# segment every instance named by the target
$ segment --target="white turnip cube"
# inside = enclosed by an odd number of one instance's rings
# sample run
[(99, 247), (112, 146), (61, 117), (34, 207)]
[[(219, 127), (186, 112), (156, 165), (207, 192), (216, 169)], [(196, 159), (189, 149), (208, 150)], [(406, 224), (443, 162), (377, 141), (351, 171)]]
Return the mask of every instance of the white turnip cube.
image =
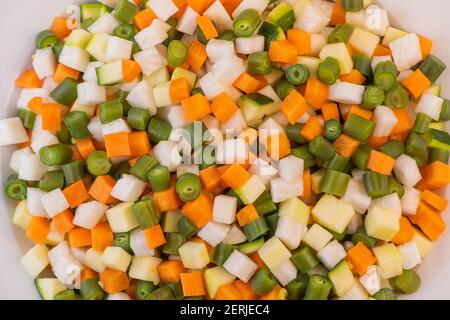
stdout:
[(279, 176), (283, 179), (287, 181), (296, 181), (302, 178), (303, 176), (304, 164), (304, 160), (300, 158), (290, 155), (280, 160), (278, 166)]
[(32, 64), (35, 71), (39, 79), (43, 79), (47, 77), (51, 77), (54, 75), (56, 68), (56, 59), (52, 47), (47, 47), (45, 48), (36, 50)]
[(117, 181), (110, 194), (115, 198), (125, 202), (133, 202), (138, 200), (145, 188), (146, 183), (135, 177), (131, 175), (125, 174)]
[(213, 211), (213, 221), (220, 223), (228, 224), (232, 224), (236, 220), (237, 202), (236, 197), (229, 196), (225, 195), (219, 195), (214, 198)]
[(84, 82), (77, 85), (78, 100), (79, 104), (84, 105), (95, 105), (106, 100), (106, 92), (105, 88), (98, 85), (97, 82), (91, 81), (87, 82)]
[(44, 195), (41, 199), (41, 201), (49, 217), (53, 218), (56, 215), (62, 212), (70, 207), (70, 206), (65, 196), (62, 191), (58, 188)]
[(79, 205), (76, 210), (75, 215), (73, 222), (74, 224), (87, 229), (91, 229), (97, 225), (100, 221), (104, 215), (104, 214), (109, 207), (99, 202), (94, 200), (83, 204)]
[(403, 154), (396, 159), (394, 167), (394, 172), (396, 179), (406, 187), (414, 187), (422, 178), (417, 163), (414, 159), (407, 155)]
[(398, 121), (397, 117), (395, 115), (391, 109), (385, 106), (377, 106), (374, 112), (374, 120), (376, 125), (373, 134), (374, 137), (384, 137), (389, 136), (394, 128)]
[(4, 119), (0, 120), (0, 146), (4, 146), (17, 144), (29, 141), (29, 138), (25, 129), (19, 117)]

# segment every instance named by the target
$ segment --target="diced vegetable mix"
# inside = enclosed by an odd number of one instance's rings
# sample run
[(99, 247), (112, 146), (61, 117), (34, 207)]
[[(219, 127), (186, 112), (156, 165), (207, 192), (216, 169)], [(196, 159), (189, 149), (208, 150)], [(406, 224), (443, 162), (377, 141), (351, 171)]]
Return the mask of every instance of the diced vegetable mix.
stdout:
[[(415, 269), (447, 227), (439, 213), (447, 207), (447, 200), (435, 192), (450, 182), (449, 152), (450, 148), (450, 101), (440, 97), (440, 85), (436, 82), (447, 66), (431, 53), (432, 41), (420, 35), (391, 27), (385, 9), (362, 0), (314, 1), (214, 0), (105, 0), (80, 6), (82, 19), (72, 31), (66, 17), (56, 17), (50, 28), (37, 34), (32, 69), (24, 71), (15, 82), (21, 91), (17, 101), (18, 117), (0, 120), (0, 145), (18, 145), (10, 161), (14, 173), (5, 183), (5, 196), (18, 202), (12, 221), (36, 244), (21, 260), (43, 299), (128, 299), (151, 300), (183, 299), (396, 299), (396, 295), (414, 293), (421, 284)], [(50, 264), (55, 278), (41, 278), (41, 272)]]

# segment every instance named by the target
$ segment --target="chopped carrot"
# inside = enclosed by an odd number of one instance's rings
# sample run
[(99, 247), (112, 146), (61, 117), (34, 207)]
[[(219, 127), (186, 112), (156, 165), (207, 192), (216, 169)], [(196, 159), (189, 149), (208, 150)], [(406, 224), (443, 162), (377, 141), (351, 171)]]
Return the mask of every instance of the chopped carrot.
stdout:
[(106, 150), (108, 157), (112, 157), (131, 156), (131, 152), (129, 142), (129, 134), (126, 132), (120, 132), (118, 133), (109, 134), (104, 136), (105, 140), (105, 144)]
[(374, 149), (377, 149), (387, 143), (389, 139), (388, 137), (375, 137), (371, 136), (369, 139), (369, 146)]
[(336, 152), (344, 157), (349, 158), (355, 153), (358, 148), (360, 144), (361, 143), (357, 140), (347, 135), (343, 134), (342, 134), (333, 142), (333, 146)]
[(353, 114), (357, 115), (370, 121), (373, 115), (373, 112), (369, 110), (364, 109), (357, 105), (352, 105), (346, 117), (345, 116), (346, 120), (351, 114)]
[(242, 295), (238, 288), (231, 283), (227, 284), (224, 284), (219, 287), (216, 294), (215, 300), (242, 300)]
[(323, 134), (323, 128), (318, 117), (316, 116), (311, 116), (301, 130), (300, 133), (308, 142), (310, 142), (317, 136), (319, 136)]
[(80, 73), (79, 71), (73, 69), (66, 66), (62, 64), (58, 64), (57, 69), (56, 67), (55, 73), (53, 79), (56, 84), (59, 84), (67, 78), (72, 78), (70, 79), (78, 80)]
[(215, 0), (187, 0), (187, 4), (198, 13), (201, 15), (202, 14), (212, 5)]
[(235, 113), (238, 109), (238, 106), (236, 104), (227, 93), (223, 92), (214, 99), (210, 106), (211, 110), (216, 118), (222, 123), (227, 122)]
[(402, 81), (402, 83), (405, 87), (415, 99), (419, 98), (425, 91), (425, 90), (429, 88), (431, 84), (430, 80), (424, 75), (420, 69), (416, 69), (410, 76)]
[(291, 29), (287, 31), (287, 40), (295, 46), (297, 50), (297, 55), (299, 56), (306, 55), (310, 55), (311, 53), (311, 34), (308, 32), (306, 32), (301, 29)]
[(215, 165), (214, 165), (201, 170), (200, 169), (199, 176), (200, 180), (204, 189), (209, 192), (213, 192), (215, 190), (220, 187), (221, 177), (221, 175), (219, 171)]
[(267, 153), (270, 157), (276, 160), (283, 158), (291, 153), (291, 149), (290, 142), (287, 136), (284, 132), (279, 132), (281, 133), (271, 135), (267, 137), (267, 140), (265, 141), (265, 145)]
[(253, 290), (251, 287), (250, 283), (246, 283), (241, 280), (235, 280), (233, 283), (234, 286), (238, 289), (242, 296), (242, 300), (255, 300), (257, 299), (257, 295)]
[(80, 281), (83, 281), (92, 278), (97, 278), (97, 276), (98, 276), (96, 272), (85, 266), (84, 266), (82, 271), (81, 272), (80, 277)]
[(399, 245), (409, 242), (414, 236), (415, 234), (414, 229), (411, 224), (409, 220), (406, 217), (402, 216), (399, 222), (400, 228), (398, 232), (391, 241), (396, 244)]
[(440, 235), (445, 231), (446, 227), (446, 223), (438, 213), (433, 209), (422, 201), (421, 200), (418, 207), (415, 215), (409, 216), (409, 218), (414, 224), (418, 225), (423, 232), (424, 232), (427, 237), (434, 241), (437, 240)]
[(386, 154), (372, 149), (369, 158), (367, 165), (367, 168), (373, 171), (383, 175), (390, 175), (394, 166), (395, 162), (395, 159)]
[(244, 129), (239, 136), (239, 138), (243, 139), (248, 145), (251, 145), (257, 140), (258, 136), (258, 131), (253, 128), (249, 128), (251, 127)]
[(28, 70), (24, 72), (15, 80), (15, 85), (20, 88), (41, 88), (43, 84), (43, 81), (39, 79), (39, 78), (34, 70)]
[(147, 246), (152, 249), (154, 249), (166, 243), (166, 240), (160, 224), (158, 224), (150, 228), (145, 229), (144, 232), (147, 242)]
[(68, 241), (71, 248), (75, 248), (86, 247), (91, 246), (92, 243), (91, 238), (91, 231), (87, 229), (81, 228), (75, 228), (71, 230), (67, 233), (67, 235)]
[(409, 133), (413, 127), (413, 124), (409, 116), (408, 112), (404, 109), (392, 109), (392, 110), (395, 115), (397, 119), (397, 123), (395, 127), (393, 129), (391, 133), (391, 135), (404, 134)]
[(129, 286), (129, 279), (127, 273), (117, 270), (106, 268), (100, 275), (100, 280), (103, 284), (103, 290), (108, 293), (111, 294), (117, 293), (126, 290)]
[(213, 200), (211, 195), (207, 191), (202, 191), (199, 197), (193, 201), (187, 202), (182, 208), (183, 213), (197, 228), (201, 228), (213, 219), (212, 218)]
[(232, 14), (235, 10), (241, 3), (244, 0), (220, 0), (228, 13), (231, 17)]
[(424, 59), (430, 54), (432, 49), (433, 43), (431, 40), (423, 36), (419, 35), (418, 36), (419, 40), (421, 49), (422, 57)]
[(359, 85), (362, 85), (366, 80), (364, 76), (357, 70), (355, 69), (351, 69), (353, 70), (349, 73), (340, 75), (339, 79), (344, 82), (347, 82)]
[(157, 17), (156, 15), (151, 8), (146, 8), (135, 15), (133, 19), (134, 24), (137, 28), (139, 30), (145, 29), (146, 27), (150, 26), (153, 20)]
[(73, 223), (73, 219), (74, 217), (72, 213), (69, 209), (66, 209), (66, 210), (58, 214), (52, 218), (52, 220), (55, 224), (55, 226), (57, 230), (61, 235), (64, 235), (76, 226)]
[(86, 138), (88, 139), (80, 140), (76, 140), (75, 144), (76, 144), (77, 149), (81, 156), (84, 160), (87, 160), (88, 156), (92, 153), (96, 151), (95, 147), (91, 138)]
[(391, 49), (387, 47), (380, 44), (378, 44), (373, 54), (374, 57), (379, 56), (391, 56), (392, 54)]
[(169, 260), (162, 262), (158, 267), (158, 271), (161, 281), (165, 283), (176, 283), (180, 281), (180, 274), (186, 272), (186, 270), (182, 262), (178, 260)]
[(69, 22), (67, 18), (61, 17), (56, 17), (53, 21), (50, 30), (56, 35), (59, 40), (63, 40), (70, 34), (72, 30), (68, 27)]
[(443, 211), (447, 207), (448, 203), (447, 199), (429, 190), (426, 190), (421, 193), (421, 200), (422, 200), (429, 205), (435, 209), (439, 211)]
[(131, 154), (132, 157), (137, 157), (150, 153), (152, 149), (150, 143), (148, 136), (148, 133), (145, 131), (135, 131), (130, 133), (128, 137)]
[(367, 272), (367, 268), (375, 263), (376, 259), (370, 250), (360, 241), (352, 248), (347, 252), (346, 260), (350, 262), (354, 268), (355, 271), (361, 276)]
[(292, 125), (294, 125), (307, 111), (308, 107), (304, 98), (297, 90), (292, 90), (291, 92), (280, 105), (280, 109)]
[(90, 197), (82, 180), (78, 180), (78, 181), (67, 187), (63, 190), (64, 195), (68, 202), (71, 208), (74, 208), (86, 201), (90, 198)]
[(340, 119), (339, 111), (338, 107), (336, 103), (326, 103), (321, 106), (321, 110), (323, 118), (325, 122), (333, 119), (339, 121)]
[(26, 237), (27, 237), (32, 240), (38, 244), (44, 244), (50, 231), (50, 221), (47, 219), (42, 217), (32, 216), (30, 221), (27, 227), (26, 233)]
[(227, 185), (228, 186), (234, 190), (235, 190), (241, 187), (250, 179), (250, 175), (241, 165), (237, 164), (233, 164), (227, 168), (227, 170), (222, 173), (221, 178)]
[(267, 293), (263, 295), (258, 299), (260, 300), (280, 300), (280, 292), (282, 288), (278, 283), (274, 288)]
[(204, 45), (196, 39), (192, 43), (189, 49), (188, 54), (186, 61), (195, 72), (198, 72), (202, 67), (206, 61), (207, 59), (206, 46)]
[(187, 4), (186, 0), (172, 0), (179, 10), (178, 11), (173, 17), (178, 20), (181, 18), (185, 11), (187, 6)]
[(28, 108), (32, 111), (37, 114), (41, 114), (42, 110), (43, 103), (43, 99), (40, 97), (33, 97), (28, 103)]
[(111, 194), (113, 188), (116, 183), (115, 179), (108, 175), (103, 176), (97, 176), (94, 181), (89, 190), (89, 195), (96, 200), (104, 204), (110, 204), (117, 201)]
[(303, 193), (301, 197), (301, 198), (306, 199), (310, 198), (312, 195), (311, 175), (310, 169), (305, 169), (303, 175)]
[(236, 219), (237, 219), (240, 226), (242, 227), (259, 218), (259, 215), (254, 205), (253, 204), (249, 204), (242, 208), (236, 215)]
[(190, 272), (188, 273), (181, 273), (180, 275), (181, 283), (183, 291), (183, 295), (187, 297), (194, 296), (201, 296), (206, 294), (202, 272)]
[(424, 169), (423, 176), (429, 189), (436, 189), (445, 187), (446, 185), (450, 183), (450, 166), (440, 161), (436, 161), (432, 163), (427, 165)]
[(181, 102), (183, 100), (189, 98), (190, 94), (190, 85), (187, 79), (188, 78), (183, 77), (181, 78), (175, 79), (171, 81), (169, 91), (170, 96), (172, 103), (176, 104)]
[(42, 120), (42, 127), (44, 130), (53, 131), (60, 131), (61, 129), (61, 108), (58, 104), (54, 103), (51, 103), (47, 104), (42, 104), (41, 110)]
[(296, 63), (297, 59), (297, 47), (293, 44), (287, 40), (278, 40), (270, 42), (269, 55), (269, 59), (274, 62), (292, 64)]
[(313, 78), (309, 78), (307, 82), (304, 96), (306, 100), (307, 103), (316, 108), (320, 108), (325, 102), (328, 97), (328, 86), (320, 81), (320, 80)]
[(131, 82), (135, 80), (139, 75), (141, 72), (141, 68), (139, 64), (132, 60), (122, 60), (122, 71), (123, 81), (126, 82)]
[(339, 24), (347, 22), (346, 21), (346, 11), (343, 9), (341, 0), (337, 0), (334, 5), (331, 17), (331, 25), (335, 26)]
[(113, 233), (110, 226), (108, 222), (99, 222), (95, 227), (91, 229), (91, 236), (92, 248), (97, 251), (99, 252), (103, 252), (106, 248), (113, 245), (114, 239)]
[(199, 93), (181, 101), (183, 109), (183, 112), (187, 120), (191, 122), (202, 119), (210, 114), (211, 112), (210, 106), (207, 97)]
[(201, 16), (197, 18), (197, 24), (200, 29), (202, 32), (206, 40), (209, 40), (218, 37), (218, 33), (216, 28), (211, 19), (207, 16)]
[(260, 84), (259, 80), (252, 76), (246, 72), (243, 72), (233, 84), (235, 87), (248, 94), (254, 93), (258, 91)]
[(255, 252), (251, 254), (250, 253), (249, 257), (257, 266), (257, 270), (259, 270), (265, 267), (266, 265), (258, 253), (259, 252)]

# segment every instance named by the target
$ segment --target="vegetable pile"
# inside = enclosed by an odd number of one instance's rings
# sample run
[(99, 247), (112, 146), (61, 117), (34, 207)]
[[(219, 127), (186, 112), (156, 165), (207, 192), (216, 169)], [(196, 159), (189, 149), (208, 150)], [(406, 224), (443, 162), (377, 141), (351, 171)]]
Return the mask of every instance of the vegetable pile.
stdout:
[(31, 67), (15, 81), (20, 93), (17, 101), (18, 117), (0, 120), (0, 145), (18, 145), (11, 158), (12, 175), (5, 184), (5, 196), (18, 202), (12, 222), (25, 231), (27, 237), (36, 243), (20, 261), (34, 280), (42, 299), (293, 299), (396, 299), (397, 295), (414, 293), (420, 286), (420, 276), (414, 271), (447, 227), (440, 213), (448, 204), (438, 191), (450, 182), (449, 152), (450, 148), (450, 101), (440, 97), (441, 86), (436, 82), (447, 66), (431, 53), (432, 41), (423, 36), (391, 27), (386, 10), (366, 0), (276, 0), (104, 0), (80, 5), (81, 20), (57, 16), (50, 29), (38, 33)]

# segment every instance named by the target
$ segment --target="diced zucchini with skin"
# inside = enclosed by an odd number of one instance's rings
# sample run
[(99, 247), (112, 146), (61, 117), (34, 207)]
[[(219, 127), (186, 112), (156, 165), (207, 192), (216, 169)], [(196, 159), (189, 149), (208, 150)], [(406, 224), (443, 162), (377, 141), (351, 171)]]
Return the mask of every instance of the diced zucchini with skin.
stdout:
[(292, 261), (288, 259), (284, 262), (276, 269), (271, 271), (273, 274), (275, 276), (282, 286), (285, 286), (297, 277), (298, 270), (292, 262)]
[(332, 269), (343, 259), (345, 258), (347, 254), (344, 248), (338, 241), (334, 240), (326, 245), (325, 247), (318, 251), (317, 256), (327, 269), (331, 270)]
[(421, 61), (422, 61), (422, 54), (420, 44), (420, 40), (416, 34), (410, 33), (398, 39), (393, 41), (388, 45), (391, 50), (393, 59), (397, 67), (400, 72), (411, 68)]
[(250, 258), (239, 251), (235, 249), (232, 253), (224, 263), (223, 268), (227, 270), (231, 274), (235, 276), (244, 282), (248, 282), (253, 275), (257, 271), (257, 266)]
[(96, 68), (97, 79), (100, 86), (108, 86), (117, 84), (123, 80), (122, 65), (122, 61), (117, 61), (112, 63), (106, 64), (100, 67)]
[(81, 47), (79, 48), (85, 49), (89, 42), (92, 36), (93, 35), (89, 32), (83, 29), (74, 29), (65, 41), (65, 45), (72, 46)]
[[(94, 20), (96, 20), (105, 14), (108, 13), (108, 8), (105, 4), (101, 3), (89, 3), (87, 4), (85, 3), (80, 5), (81, 11), (81, 17), (83, 21), (91, 18)], [(117, 3), (118, 2), (114, 0), (103, 0), (104, 3), (105, 1), (109, 7), (114, 7)], [(111, 1), (115, 2), (113, 6), (112, 4), (107, 2), (111, 2)]]
[(383, 245), (379, 246), (373, 248), (373, 252), (377, 260), (377, 264), (380, 268), (381, 274), (382, 279), (387, 279), (403, 274), (402, 261), (402, 256), (400, 252), (395, 245), (391, 243), (388, 243)]
[(210, 261), (210, 257), (208, 253), (207, 249), (204, 243), (200, 243), (188, 241), (182, 245), (178, 250), (181, 260), (185, 268), (197, 269), (201, 269), (205, 267)]
[(228, 225), (211, 221), (206, 225), (198, 231), (197, 235), (204, 240), (209, 244), (214, 247), (218, 245), (227, 235), (230, 229)]
[(371, 58), (377, 46), (380, 42), (380, 37), (370, 32), (358, 27), (355, 27), (351, 37), (348, 42), (355, 51), (355, 53), (363, 55), (369, 58)]
[(98, 61), (105, 62), (106, 62), (106, 53), (107, 45), (109, 37), (108, 34), (104, 33), (95, 33), (90, 40), (85, 49), (90, 55)]
[(257, 93), (259, 94), (242, 95), (238, 101), (238, 104), (242, 111), (246, 120), (249, 121), (260, 120), (266, 115), (267, 109), (271, 108), (274, 102), (274, 100), (262, 94)]
[(268, 268), (272, 270), (276, 270), (280, 265), (291, 257), (291, 253), (281, 241), (280, 239), (275, 236), (265, 242), (263, 246), (258, 250), (258, 253), (261, 258), (268, 267)]
[(318, 224), (316, 223), (309, 228), (307, 232), (303, 237), (302, 241), (316, 251), (319, 251), (326, 246), (333, 237), (333, 235), (325, 229)]
[(239, 197), (244, 204), (250, 204), (254, 202), (266, 189), (264, 184), (260, 178), (256, 175), (252, 175), (248, 181), (240, 188), (236, 190), (235, 191), (235, 192)]
[(238, 247), (239, 251), (244, 254), (247, 255), (248, 255), (252, 254), (256, 252), (262, 247), (265, 242), (263, 237), (261, 237), (251, 242), (249, 242), (241, 243)]
[[(195, 84), (197, 77), (198, 76), (194, 73), (183, 68), (179, 67), (177, 67), (173, 72), (171, 78), (171, 80), (175, 80), (181, 78), (186, 78), (188, 81), (191, 89), (192, 88), (193, 88)], [(164, 69), (167, 71), (167, 68)]]
[(367, 272), (362, 276), (358, 279), (361, 284), (366, 290), (370, 295), (373, 295), (381, 289), (381, 272), (379, 267), (375, 265), (372, 265), (367, 268)]
[(28, 208), (27, 204), (27, 200), (21, 200), (15, 209), (12, 221), (13, 223), (14, 224), (23, 230), (27, 230), (28, 225), (31, 220), (32, 216), (29, 211)]
[(159, 283), (160, 279), (158, 270), (158, 266), (162, 263), (162, 259), (155, 257), (149, 257), (151, 256), (144, 257), (140, 257), (134, 256), (132, 260), (130, 268), (128, 273), (131, 278), (145, 281), (149, 281), (155, 283), (155, 284)]
[(433, 242), (424, 235), (423, 232), (414, 227), (414, 234), (413, 241), (415, 241), (418, 247), (420, 255), (422, 259), (426, 256), (433, 247)]
[(131, 261), (132, 257), (130, 254), (120, 247), (107, 247), (104, 251), (102, 255), (102, 262), (106, 267), (124, 272), (126, 272)]
[(62, 291), (66, 290), (66, 286), (59, 281), (58, 279), (54, 278), (41, 278), (35, 280), (35, 285), (41, 298), (44, 300), (54, 300), (56, 294), (60, 293)]
[(35, 278), (49, 265), (48, 250), (46, 246), (37, 244), (32, 248), (21, 258), (20, 262), (32, 278)]
[(86, 252), (83, 264), (85, 265), (96, 272), (100, 273), (104, 271), (106, 267), (105, 266), (102, 261), (102, 252), (97, 251), (91, 248), (89, 248)]
[(237, 200), (235, 197), (224, 195), (219, 195), (214, 198), (213, 211), (213, 221), (220, 223), (231, 224), (236, 220), (237, 204)]
[(337, 43), (335, 44), (329, 44), (323, 47), (319, 55), (320, 59), (323, 60), (328, 57), (332, 57), (338, 60), (339, 62), (341, 74), (346, 74), (351, 72), (353, 68), (353, 61), (349, 53), (345, 43)]
[(307, 229), (305, 225), (299, 223), (295, 219), (288, 215), (284, 215), (279, 217), (277, 227), (275, 232), (275, 236), (279, 238), (286, 246), (289, 250), (297, 249), (303, 236), (306, 233)]
[(402, 256), (403, 268), (405, 270), (410, 270), (422, 263), (422, 261), (418, 245), (417, 245), (416, 241), (412, 240), (411, 241), (404, 244), (400, 245), (397, 247), (400, 252)]
[(66, 66), (78, 71), (83, 72), (85, 71), (89, 62), (89, 55), (88, 51), (78, 47), (69, 46), (65, 45), (59, 57), (59, 63), (63, 64)]
[(207, 269), (204, 274), (205, 283), (208, 295), (210, 297), (214, 299), (216, 295), (217, 291), (221, 285), (230, 284), (237, 278), (228, 272), (227, 270), (220, 266), (218, 266), (213, 268)]
[(382, 208), (377, 205), (369, 208), (365, 221), (365, 228), (368, 235), (381, 240), (386, 241), (390, 241), (396, 234), (399, 230), (399, 219), (398, 214), (395, 210)]
[(355, 284), (355, 280), (348, 264), (345, 260), (340, 263), (332, 270), (328, 273), (328, 277), (333, 285), (333, 289), (334, 293), (338, 296), (342, 296), (350, 290)]
[(324, 195), (315, 206), (311, 211), (314, 219), (316, 222), (330, 230), (338, 233), (342, 233), (348, 225), (353, 217), (355, 213), (354, 208), (349, 204), (342, 200), (340, 200), (335, 197), (331, 195)]
[(304, 226), (307, 226), (309, 220), (311, 208), (295, 196), (291, 198), (280, 203), (278, 214), (280, 217), (285, 216), (289, 216)]
[(111, 208), (106, 211), (106, 215), (111, 228), (114, 233), (127, 232), (135, 228), (139, 225), (133, 213), (131, 208), (133, 204), (132, 202), (125, 202), (117, 205)]
[(386, 32), (385, 36), (383, 37), (382, 44), (384, 46), (389, 46), (390, 43), (408, 34), (404, 31), (393, 27), (389, 27)]
[(170, 88), (171, 82), (169, 81), (170, 82), (165, 82), (157, 84), (154, 88), (153, 90), (153, 94), (157, 108), (164, 107), (172, 105), (172, 103), (170, 95)]

